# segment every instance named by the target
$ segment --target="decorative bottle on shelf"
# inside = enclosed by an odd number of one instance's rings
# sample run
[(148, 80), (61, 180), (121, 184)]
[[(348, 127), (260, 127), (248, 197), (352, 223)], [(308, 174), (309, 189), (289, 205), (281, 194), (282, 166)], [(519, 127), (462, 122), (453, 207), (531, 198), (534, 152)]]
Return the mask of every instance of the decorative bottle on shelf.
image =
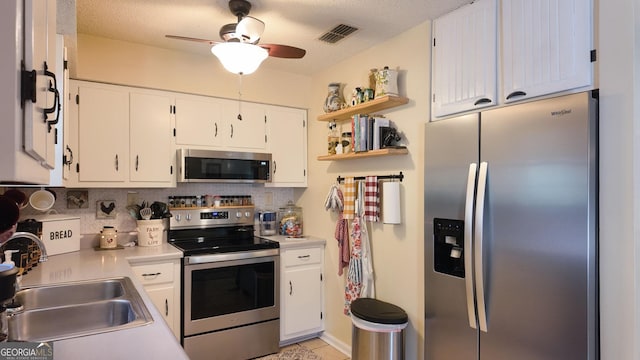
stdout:
[(376, 85), (376, 77), (378, 70), (377, 68), (371, 68), (368, 77), (368, 87), (367, 92), (368, 96), (368, 100), (373, 100), (377, 94), (375, 93)]
[(329, 126), (328, 139), (328, 154), (331, 155), (335, 155), (336, 153), (336, 146), (338, 145), (339, 141), (339, 137), (337, 129), (337, 126), (335, 122), (330, 122), (328, 126)]
[(343, 97), (340, 93), (340, 83), (330, 83), (328, 86), (328, 94), (323, 107), (325, 113), (333, 112), (339, 110), (343, 107), (344, 101)]

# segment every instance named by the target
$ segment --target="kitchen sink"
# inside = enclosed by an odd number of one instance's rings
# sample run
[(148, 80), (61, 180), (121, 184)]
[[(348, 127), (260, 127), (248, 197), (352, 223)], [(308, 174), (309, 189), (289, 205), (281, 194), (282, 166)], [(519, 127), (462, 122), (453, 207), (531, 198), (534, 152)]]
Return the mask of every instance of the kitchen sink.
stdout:
[(136, 327), (150, 323), (152, 319), (139, 294), (128, 277), (117, 278), (42, 286), (20, 290), (16, 295), (16, 300), (23, 305), (24, 310), (8, 316), (9, 341), (52, 341)]
[(15, 297), (16, 301), (24, 306), (25, 310), (62, 306), (76, 304), (80, 304), (97, 301), (114, 299), (122, 297), (132, 289), (135, 290), (129, 278), (104, 279), (103, 280), (68, 283), (23, 289), (17, 292)]

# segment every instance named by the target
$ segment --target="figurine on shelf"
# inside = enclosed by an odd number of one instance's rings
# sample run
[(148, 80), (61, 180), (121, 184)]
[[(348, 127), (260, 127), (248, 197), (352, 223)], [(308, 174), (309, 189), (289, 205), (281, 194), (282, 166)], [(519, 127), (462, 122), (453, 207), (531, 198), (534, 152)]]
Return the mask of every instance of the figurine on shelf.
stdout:
[(340, 92), (341, 83), (330, 83), (328, 86), (328, 94), (323, 107), (325, 113), (330, 113), (342, 109), (344, 106), (344, 100)]
[(356, 87), (352, 92), (351, 102), (351, 106), (354, 106), (364, 102), (364, 93), (361, 87)]

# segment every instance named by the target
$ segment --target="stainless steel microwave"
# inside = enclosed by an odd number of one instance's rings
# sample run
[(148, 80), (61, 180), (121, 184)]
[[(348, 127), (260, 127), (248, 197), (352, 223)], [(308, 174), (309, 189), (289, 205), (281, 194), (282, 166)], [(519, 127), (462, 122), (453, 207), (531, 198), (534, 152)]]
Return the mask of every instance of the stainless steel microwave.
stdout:
[(269, 153), (253, 153), (220, 151), (189, 149), (177, 149), (178, 177), (178, 182), (220, 182), (243, 183), (262, 183), (271, 182), (271, 165), (272, 155)]

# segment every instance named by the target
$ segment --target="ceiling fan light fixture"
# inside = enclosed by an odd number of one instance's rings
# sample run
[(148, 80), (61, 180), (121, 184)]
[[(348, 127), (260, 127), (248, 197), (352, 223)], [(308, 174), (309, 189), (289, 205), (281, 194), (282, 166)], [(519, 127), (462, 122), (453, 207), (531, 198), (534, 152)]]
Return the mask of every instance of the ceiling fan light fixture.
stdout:
[(261, 20), (254, 18), (250, 16), (245, 16), (242, 20), (238, 22), (236, 27), (235, 32), (241, 36), (245, 42), (254, 43), (259, 40), (265, 28), (265, 24)]
[(250, 74), (256, 71), (260, 65), (268, 56), (268, 51), (265, 49), (259, 46), (247, 43), (235, 42), (226, 42), (212, 46), (211, 51), (220, 61), (225, 69), (236, 74)]

